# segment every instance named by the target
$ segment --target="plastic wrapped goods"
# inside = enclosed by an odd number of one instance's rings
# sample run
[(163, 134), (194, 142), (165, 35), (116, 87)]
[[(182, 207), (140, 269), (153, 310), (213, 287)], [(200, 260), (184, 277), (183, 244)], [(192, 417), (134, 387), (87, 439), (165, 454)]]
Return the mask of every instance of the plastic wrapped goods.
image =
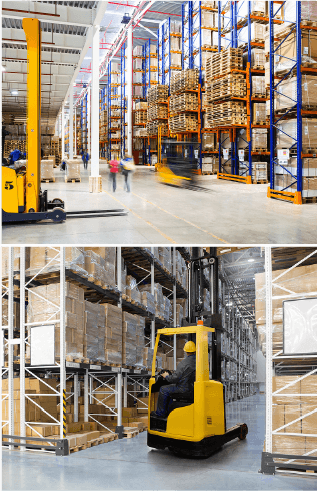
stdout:
[(141, 303), (145, 306), (147, 311), (153, 314), (155, 314), (155, 297), (151, 293), (147, 291), (143, 291), (142, 293), (141, 291)]
[(135, 278), (129, 275), (126, 278), (126, 294), (128, 298), (128, 302), (129, 301), (133, 303), (140, 304), (141, 302), (141, 295), (137, 285), (137, 282)]
[(80, 180), (80, 164), (81, 164), (79, 160), (67, 160), (66, 173), (67, 179), (69, 180), (73, 179), (78, 180)]
[(252, 76), (252, 95), (257, 97), (261, 97), (266, 95), (265, 78), (266, 77), (260, 76)]
[[(297, 55), (296, 50), (296, 32), (295, 28), (292, 32), (278, 48), (275, 53), (275, 65), (274, 69), (276, 74), (283, 72), (287, 73), (291, 68), (295, 67)], [(314, 31), (303, 30), (301, 34), (302, 56), (302, 62), (315, 63), (317, 60), (317, 33)]]
[[(251, 41), (254, 42), (264, 42), (265, 30), (265, 25), (257, 22), (253, 22), (251, 25)], [(244, 44), (248, 43), (248, 26), (241, 28), (238, 32), (238, 46), (244, 45)]]
[[(76, 285), (66, 282), (66, 287), (65, 308), (66, 314), (65, 318), (66, 336), (66, 355), (71, 355), (74, 357), (83, 357), (84, 327), (84, 290)], [(28, 322), (43, 322), (49, 320), (59, 320), (59, 313), (57, 310), (60, 304), (60, 283), (54, 283), (29, 289), (27, 317)], [(57, 323), (55, 329), (55, 356), (60, 357), (60, 334), (59, 323)]]
[[(33, 275), (39, 272), (43, 267), (43, 273), (46, 273), (60, 270), (60, 259), (59, 255), (60, 247), (32, 247), (27, 250), (26, 271), (29, 275)], [(87, 275), (85, 268), (84, 254), (82, 248), (72, 247), (65, 247), (65, 267), (82, 276), (86, 277)]]
[(165, 296), (163, 296), (164, 304), (164, 320), (168, 322), (170, 321), (171, 311), (171, 301)]
[(93, 250), (85, 251), (85, 269), (87, 272), (89, 280), (96, 284), (98, 284), (103, 287), (107, 287), (116, 288), (115, 279), (115, 262), (108, 262), (99, 255), (92, 251)]
[(139, 366), (143, 366), (143, 360), (145, 341), (144, 334), (145, 324), (145, 320), (142, 316), (137, 316), (138, 318), (138, 323), (136, 327), (136, 365)]
[(47, 180), (54, 181), (55, 183), (54, 170), (54, 161), (52, 160), (41, 160), (41, 179), (43, 180)]
[(266, 112), (266, 103), (260, 103), (254, 102), (253, 105), (253, 124), (261, 123), (266, 122), (267, 117)]
[(153, 355), (154, 350), (151, 348), (145, 347), (143, 353), (143, 365), (149, 369), (147, 370), (151, 370), (152, 369)]
[(107, 363), (121, 364), (122, 362), (122, 309), (116, 306), (109, 304), (102, 304), (105, 314), (105, 359)]
[(251, 67), (254, 68), (258, 67), (264, 69), (264, 67), (266, 60), (265, 56), (265, 52), (263, 49), (253, 48), (251, 51)]
[(260, 150), (267, 150), (267, 140), (268, 130), (264, 128), (265, 129), (259, 128), (253, 128), (252, 131), (252, 149), (253, 151)]
[(126, 312), (123, 313), (122, 351), (122, 364), (129, 366), (136, 366), (136, 335), (138, 323), (138, 316), (136, 316)]
[[(294, 142), (297, 138), (297, 119), (289, 119), (289, 120), (277, 123), (277, 129), (281, 129), (283, 131), (277, 131), (277, 137), (276, 141), (277, 145), (277, 148), (289, 148), (293, 146)], [(317, 126), (317, 119), (313, 118), (306, 118), (302, 117), (302, 144), (303, 148), (317, 148), (317, 134), (316, 130)]]
[(86, 357), (93, 361), (105, 361), (105, 310), (102, 305), (89, 302), (85, 300), (85, 339)]
[(164, 268), (171, 272), (171, 248), (161, 247), (159, 247), (159, 259)]
[[(284, 80), (279, 84), (278, 90), (275, 96), (275, 110), (278, 111), (282, 109), (292, 109), (297, 99), (297, 77), (292, 77), (292, 78)], [(302, 106), (304, 107), (317, 106), (317, 84), (316, 77), (310, 75), (302, 74)]]

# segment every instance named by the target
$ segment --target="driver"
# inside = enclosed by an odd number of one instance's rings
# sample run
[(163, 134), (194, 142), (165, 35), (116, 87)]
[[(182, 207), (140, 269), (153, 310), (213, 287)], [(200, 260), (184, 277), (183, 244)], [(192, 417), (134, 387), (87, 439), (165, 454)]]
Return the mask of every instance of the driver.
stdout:
[(160, 375), (167, 381), (169, 385), (162, 386), (160, 389), (158, 398), (157, 409), (151, 413), (152, 416), (161, 417), (165, 417), (169, 414), (172, 401), (172, 394), (184, 394), (193, 396), (196, 366), (196, 347), (194, 341), (188, 341), (184, 347), (184, 351), (187, 355), (179, 364), (174, 374), (169, 374), (165, 372)]

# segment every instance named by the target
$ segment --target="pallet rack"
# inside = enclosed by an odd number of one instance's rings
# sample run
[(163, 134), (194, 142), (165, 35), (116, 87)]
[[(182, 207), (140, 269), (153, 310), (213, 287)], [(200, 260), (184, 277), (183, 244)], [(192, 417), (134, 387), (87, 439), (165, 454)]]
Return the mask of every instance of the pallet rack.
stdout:
[(222, 334), (221, 352), (222, 360), (222, 381), (226, 388), (226, 402), (230, 402), (239, 399), (253, 395), (256, 391), (256, 333), (243, 316), (231, 295), (231, 289), (224, 276), (220, 275), (220, 312), (222, 315), (222, 323), (224, 330)]
[[(253, 180), (253, 167), (252, 163), (253, 157), (257, 155), (264, 156), (269, 156), (269, 151), (252, 151), (252, 132), (253, 128), (269, 128), (269, 125), (259, 125), (253, 124), (253, 104), (256, 102), (266, 102), (266, 98), (252, 97), (252, 75), (257, 75), (264, 76), (265, 71), (260, 69), (253, 69), (251, 66), (251, 51), (252, 47), (264, 48), (264, 44), (252, 42), (251, 37), (251, 25), (254, 20), (263, 23), (268, 23), (268, 18), (261, 16), (251, 14), (251, 1), (243, 1), (238, 3), (236, 2), (228, 2), (224, 6), (218, 1), (218, 51), (221, 52), (221, 45), (224, 40), (225, 49), (238, 47), (239, 35), (242, 28), (247, 27), (248, 35), (247, 44), (245, 48), (247, 51), (247, 58), (246, 69), (240, 70), (234, 70), (232, 71), (246, 74), (247, 94), (246, 98), (238, 98), (246, 102), (247, 118), (247, 125), (242, 124), (217, 128), (217, 138), (219, 145), (219, 171), (217, 178), (249, 184), (258, 182)], [(229, 134), (225, 141), (229, 138), (230, 142), (230, 153), (227, 159), (222, 166), (221, 159), (221, 152), (224, 142), (221, 142), (221, 133)], [(239, 136), (245, 142), (247, 150), (248, 161), (244, 161), (244, 155), (239, 156), (238, 147), (238, 140)], [(231, 173), (223, 172), (224, 165), (230, 161)], [(247, 9), (247, 16), (241, 14), (246, 3)]]
[[(107, 139), (108, 143), (107, 148), (107, 158), (111, 160), (111, 153), (114, 152), (118, 154), (118, 156), (123, 157), (125, 153), (126, 145), (126, 128), (125, 116), (126, 110), (125, 87), (125, 44), (123, 44), (120, 49), (120, 56), (115, 58), (116, 62), (114, 60), (109, 63), (107, 69), (106, 108), (108, 116), (108, 130)], [(116, 129), (116, 133), (120, 133), (117, 138), (112, 136), (112, 121), (120, 121), (120, 127)], [(120, 63), (120, 70), (113, 70), (113, 63)], [(115, 116), (112, 113), (115, 109), (119, 114)], [(113, 145), (119, 146), (120, 148), (113, 149)], [(120, 76), (120, 84), (118, 81)]]
[[(273, 429), (273, 401), (276, 401), (276, 396), (281, 397), (290, 404), (298, 404), (307, 401), (308, 396), (313, 397), (312, 405), (316, 406), (316, 395), (310, 390), (302, 391), (301, 382), (311, 375), (316, 376), (317, 369), (316, 365), (317, 353), (284, 355), (283, 349), (273, 353), (273, 300), (293, 300), (297, 298), (312, 298), (315, 292), (310, 291), (304, 292), (301, 287), (298, 293), (291, 286), (286, 292), (283, 283), (285, 275), (294, 273), (298, 267), (315, 255), (317, 251), (312, 248), (310, 253), (307, 251), (302, 258), (294, 263), (294, 255), (289, 266), (273, 278), (272, 272), (273, 252), (271, 247), (265, 247), (265, 285), (266, 307), (266, 423), (265, 446), (262, 456), (261, 472), (265, 474), (306, 471), (316, 473), (317, 469), (317, 431), (302, 431), (301, 426), (308, 414), (303, 411), (296, 415), (290, 415), (285, 425), (280, 419)], [(314, 440), (314, 448), (307, 451), (298, 449), (295, 454), (290, 450), (286, 453), (273, 451), (273, 437), (278, 435), (286, 438), (290, 436), (294, 439), (307, 437)], [(284, 384), (280, 383), (278, 389), (273, 390), (273, 375), (297, 375), (296, 381), (300, 388), (295, 390), (295, 381), (290, 378), (281, 378)]]
[(86, 92), (80, 103), (80, 131), (81, 137), (79, 143), (79, 139), (77, 139), (78, 143), (79, 151), (80, 154), (84, 152), (88, 152), (88, 93)]
[[(121, 258), (125, 258), (129, 273), (142, 282), (150, 279), (152, 292), (154, 293), (154, 283), (158, 281), (173, 300), (174, 327), (176, 327), (176, 298), (187, 298), (187, 292), (176, 279), (176, 248), (173, 248), (174, 269), (170, 273), (154, 256), (154, 247), (150, 250), (141, 248), (117, 248), (117, 263), (118, 289), (105, 289), (90, 281), (72, 270), (65, 268), (65, 248), (49, 248), (55, 255), (48, 264), (31, 276), (26, 278), (25, 258), (26, 252), (24, 247), (20, 247), (20, 266), (18, 270), (14, 270), (14, 248), (9, 247), (8, 277), (2, 279), (2, 297), (8, 300), (8, 318), (1, 337), (1, 353), (6, 347), (8, 356), (1, 360), (1, 370), (2, 378), (8, 378), (8, 394), (4, 394), (2, 400), (9, 400), (9, 421), (2, 421), (2, 427), (8, 426), (8, 434), (14, 438), (15, 446), (23, 450), (27, 448), (54, 452), (58, 455), (68, 455), (66, 435), (66, 402), (69, 397), (74, 396), (74, 417), (78, 422), (78, 398), (80, 391), (79, 384), (83, 383), (85, 421), (93, 421), (98, 422), (97, 415), (89, 413), (89, 403), (94, 401), (97, 390), (104, 389), (105, 399), (101, 404), (110, 412), (109, 416), (117, 416), (117, 432), (122, 435), (121, 399), (123, 394), (123, 408), (127, 403), (127, 380), (133, 381), (137, 391), (147, 392), (150, 372), (143, 368), (131, 368), (95, 363), (85, 359), (68, 361), (65, 352), (65, 321), (66, 317), (65, 304), (66, 280), (84, 288), (90, 300), (96, 302), (107, 299), (111, 303), (117, 304), (124, 311), (140, 315), (146, 318), (147, 323), (148, 341), (152, 349), (154, 348), (156, 328), (166, 327), (170, 325), (168, 321), (157, 318), (153, 314), (123, 298), (121, 284)], [(25, 358), (26, 347), (30, 341), (25, 329), (38, 325), (60, 324), (60, 356), (53, 365), (33, 366)], [(55, 396), (59, 398), (59, 404), (62, 409), (59, 420), (45, 411), (44, 412), (53, 422), (48, 425), (59, 427), (59, 440), (54, 447), (52, 439), (39, 436), (39, 440), (33, 437), (26, 437), (26, 428), (36, 429), (38, 422), (25, 422), (25, 402), (30, 401), (41, 409), (41, 404), (34, 401), (33, 396), (44, 397)], [(46, 284), (53, 264), (59, 272), (60, 294), (60, 305), (55, 305), (48, 299), (37, 294), (44, 303), (54, 307), (50, 320), (42, 322), (26, 322), (26, 307), (31, 287)], [(29, 394), (25, 389), (26, 376), (45, 383), (45, 375), (55, 374), (59, 379), (58, 389), (52, 389), (50, 394)], [(19, 373), (20, 381), (20, 436), (15, 435), (13, 403), (14, 392), (13, 379), (14, 373)], [(14, 329), (14, 320), (13, 311), (14, 301), (20, 304), (20, 330)], [(115, 396), (115, 408), (107, 406), (106, 401), (109, 394)], [(66, 393), (66, 380), (73, 380), (74, 392)], [(174, 366), (176, 366), (176, 339), (167, 344), (174, 350)], [(21, 349), (18, 359), (14, 359), (14, 347), (17, 343)], [(10, 438), (2, 444), (9, 447), (14, 439)], [(35, 440), (36, 444), (23, 444), (25, 440)], [(59, 318), (57, 321), (51, 320), (57, 313)], [(106, 426), (102, 425), (106, 430), (113, 431)], [(110, 386), (111, 381), (115, 384), (114, 388)], [(138, 397), (130, 393), (137, 401)]]
[[(283, 38), (278, 40), (277, 48), (275, 42), (274, 26), (277, 22), (276, 17), (286, 2), (277, 2), (280, 3), (279, 9), (274, 11), (274, 5), (276, 2), (269, 1), (270, 61), (270, 175), (270, 185), (268, 189), (268, 198), (276, 198), (296, 204), (302, 204), (304, 200), (309, 202), (310, 198), (303, 197), (303, 158), (311, 158), (316, 156), (314, 151), (303, 152), (303, 139), (302, 135), (303, 127), (303, 116), (316, 116), (317, 112), (306, 108), (302, 110), (302, 75), (306, 73), (310, 75), (317, 75), (317, 70), (314, 65), (308, 66), (303, 64), (302, 49), (302, 32), (309, 31), (316, 31), (317, 27), (313, 26), (310, 22), (306, 23), (302, 17), (302, 9), (301, 2), (296, 2), (296, 19), (284, 19), (284, 22), (289, 29), (289, 33)], [(292, 73), (296, 73), (296, 97), (292, 99), (293, 105), (290, 109), (280, 116), (275, 114), (275, 109), (274, 102), (276, 94), (279, 94), (279, 87), (283, 80)], [(292, 32), (296, 32), (296, 58), (288, 58), (288, 62), (293, 66), (287, 68), (287, 73), (280, 76), (275, 75), (274, 62), (275, 64), (274, 55), (278, 48), (284, 45), (289, 36)], [(284, 133), (292, 139), (293, 143), (290, 147), (286, 149), (286, 155), (280, 158), (276, 151), (276, 145), (277, 133), (282, 130), (278, 128), (277, 124), (286, 120), (290, 117), (296, 117), (296, 133), (295, 138), (285, 132)], [(284, 174), (290, 176), (291, 183), (287, 186), (281, 189), (277, 189), (275, 174), (277, 169), (283, 169)], [(297, 159), (295, 172), (287, 168), (288, 159), (292, 156)], [(295, 186), (296, 190), (290, 189)], [(315, 202), (316, 198), (311, 198)]]

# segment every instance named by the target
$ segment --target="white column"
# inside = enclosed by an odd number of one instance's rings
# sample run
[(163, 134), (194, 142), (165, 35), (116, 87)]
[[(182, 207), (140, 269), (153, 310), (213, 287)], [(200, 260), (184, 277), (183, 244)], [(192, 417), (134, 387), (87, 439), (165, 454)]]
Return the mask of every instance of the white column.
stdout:
[(127, 70), (127, 153), (132, 156), (132, 107), (133, 103), (132, 96), (132, 72), (133, 74), (132, 63), (133, 40), (132, 37), (132, 24), (128, 29), (127, 55), (127, 64), (126, 62)]
[(92, 75), (91, 98), (91, 177), (99, 177), (99, 116), (100, 118), (99, 109), (99, 44), (100, 26), (93, 26), (92, 54)]
[(89, 415), (89, 411), (88, 392), (88, 377), (89, 377), (88, 373), (88, 369), (85, 370), (84, 379), (84, 422), (88, 422)]
[(122, 374), (120, 371), (117, 375), (116, 379), (117, 383), (117, 415), (118, 413), (117, 420), (117, 426), (121, 426), (122, 424)]
[(72, 160), (74, 155), (73, 150), (73, 102), (73, 85), (72, 83), (70, 87), (69, 104), (69, 159)]
[(74, 129), (74, 150), (76, 156), (77, 154), (77, 107), (74, 107), (75, 124)]
[(60, 438), (66, 438), (66, 420), (64, 422), (64, 417), (66, 418), (66, 359), (65, 358), (66, 352), (65, 319), (65, 248), (61, 246), (60, 251)]
[[(14, 435), (14, 393), (13, 378), (14, 372), (13, 367), (14, 345), (13, 347), (14, 331), (14, 288), (13, 284), (14, 274), (14, 248), (9, 246), (9, 276), (8, 309), (8, 391), (9, 419), (8, 417), (9, 424), (8, 435)], [(9, 441), (13, 441), (10, 438)], [(10, 446), (10, 449), (14, 448)]]
[[(172, 247), (173, 259), (173, 273), (174, 277), (173, 292), (173, 327), (176, 328), (176, 298), (177, 294), (176, 289), (176, 247)], [(176, 356), (177, 352), (176, 345), (177, 347), (176, 338), (176, 334), (174, 334), (173, 339), (173, 354), (174, 370), (176, 370)]]
[(74, 422), (78, 422), (78, 402), (79, 390), (78, 373), (75, 373), (74, 376)]
[(65, 126), (64, 128), (65, 120), (64, 103), (62, 104), (61, 121), (61, 129), (62, 147), (62, 161), (65, 157)]
[(272, 364), (272, 270), (271, 247), (265, 247), (265, 269), (266, 291), (266, 452), (272, 453), (272, 377), (273, 373)]
[[(25, 419), (25, 247), (21, 247), (20, 250), (20, 436), (24, 437), (26, 436)], [(19, 451), (25, 451), (27, 447), (21, 446)]]

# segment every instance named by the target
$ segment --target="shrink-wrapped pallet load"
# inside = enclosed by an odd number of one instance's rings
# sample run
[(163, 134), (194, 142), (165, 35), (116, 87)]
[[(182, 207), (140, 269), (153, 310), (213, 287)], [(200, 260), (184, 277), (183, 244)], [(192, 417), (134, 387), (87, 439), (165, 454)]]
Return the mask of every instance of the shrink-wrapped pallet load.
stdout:
[(80, 171), (80, 162), (78, 159), (70, 160), (68, 159), (66, 162), (66, 174), (65, 181), (72, 181), (70, 180), (79, 181), (81, 180)]

